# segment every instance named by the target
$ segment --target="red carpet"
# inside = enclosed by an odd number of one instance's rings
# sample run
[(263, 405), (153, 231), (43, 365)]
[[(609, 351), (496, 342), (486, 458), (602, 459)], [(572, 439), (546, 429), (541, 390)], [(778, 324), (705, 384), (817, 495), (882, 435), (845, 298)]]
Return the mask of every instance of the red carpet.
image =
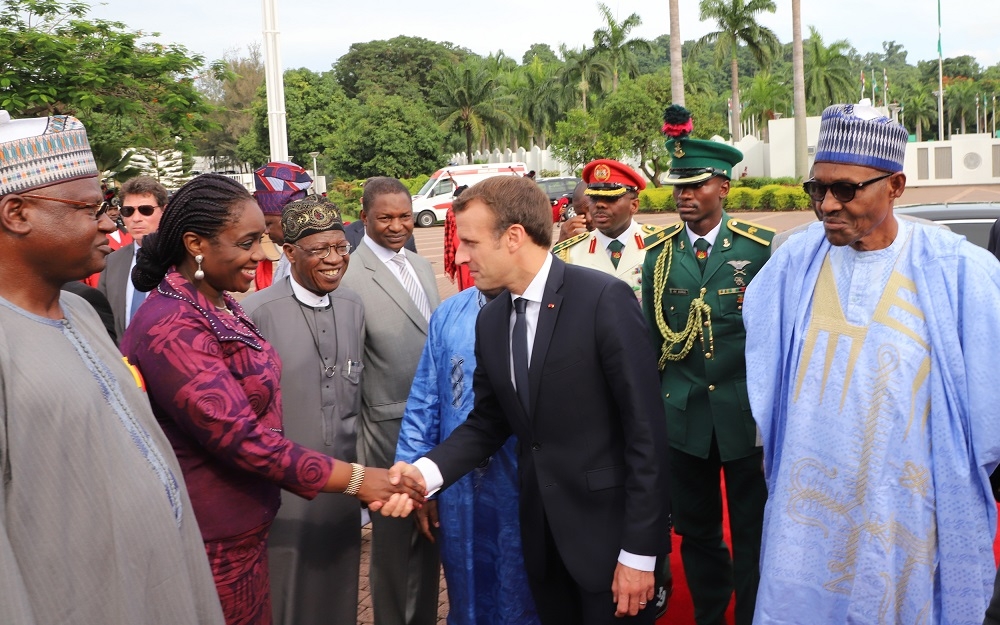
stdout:
[[(664, 616), (656, 621), (657, 625), (690, 625), (695, 624), (693, 604), (684, 573), (680, 555), (680, 537), (674, 534), (672, 538), (671, 567), (673, 578), (673, 593), (669, 601), (667, 611)], [(727, 507), (723, 505), (723, 526), (724, 538), (727, 544), (731, 543)], [(732, 598), (726, 616), (727, 623), (733, 623), (735, 602)], [(1000, 563), (1000, 532), (994, 542), (994, 553), (996, 560)], [(725, 483), (722, 479), (722, 492), (725, 499)], [(1000, 512), (1000, 503), (997, 510)]]

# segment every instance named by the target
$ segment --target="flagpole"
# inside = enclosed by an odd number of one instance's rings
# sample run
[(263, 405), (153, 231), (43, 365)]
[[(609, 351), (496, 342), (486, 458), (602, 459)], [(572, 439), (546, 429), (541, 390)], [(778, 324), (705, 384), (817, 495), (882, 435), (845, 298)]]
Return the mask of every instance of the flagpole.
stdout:
[(941, 24), (942, 24), (941, 15), (941, 1), (938, 0), (938, 41), (939, 63), (939, 79), (938, 102), (939, 115), (938, 124), (938, 141), (944, 140), (943, 123), (943, 117), (944, 113), (943, 100), (944, 91), (943, 86), (943, 62)]

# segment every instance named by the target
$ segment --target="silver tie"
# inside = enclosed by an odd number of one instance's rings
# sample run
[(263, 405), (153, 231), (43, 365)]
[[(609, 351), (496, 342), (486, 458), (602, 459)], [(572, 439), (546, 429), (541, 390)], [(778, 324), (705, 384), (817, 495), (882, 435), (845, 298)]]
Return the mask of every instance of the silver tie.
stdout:
[(429, 302), (426, 293), (409, 271), (407, 260), (403, 253), (398, 253), (390, 259), (398, 266), (401, 284), (410, 296), (417, 308), (427, 321), (429, 320), (431, 313)]

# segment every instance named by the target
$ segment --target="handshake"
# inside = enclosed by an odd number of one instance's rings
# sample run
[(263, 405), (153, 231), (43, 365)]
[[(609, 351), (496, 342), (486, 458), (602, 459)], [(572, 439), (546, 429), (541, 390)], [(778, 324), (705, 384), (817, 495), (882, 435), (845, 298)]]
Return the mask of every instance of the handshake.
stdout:
[(420, 509), (425, 501), (426, 493), (426, 483), (419, 469), (405, 462), (398, 462), (392, 467), (388, 469), (364, 467), (364, 477), (356, 494), (357, 498), (373, 512), (380, 511), (383, 516), (406, 517), (415, 509)]

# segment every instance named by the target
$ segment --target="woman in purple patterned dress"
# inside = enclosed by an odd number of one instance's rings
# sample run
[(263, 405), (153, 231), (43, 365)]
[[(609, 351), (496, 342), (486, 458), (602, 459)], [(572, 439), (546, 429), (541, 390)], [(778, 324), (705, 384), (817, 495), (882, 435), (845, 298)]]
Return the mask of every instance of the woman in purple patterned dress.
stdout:
[(260, 243), (266, 225), (257, 203), (239, 183), (223, 176), (206, 174), (184, 185), (165, 207), (158, 232), (145, 236), (131, 277), (137, 290), (150, 292), (126, 330), (120, 349), (141, 372), (156, 418), (170, 440), (182, 467), (228, 625), (266, 625), (272, 623), (266, 549), (269, 527), (279, 507), (281, 487), (310, 500), (322, 491), (351, 494), (376, 509), (398, 489), (389, 483), (387, 471), (341, 462), (287, 440), (282, 434), (280, 388), (281, 363), (274, 349), (263, 339), (237, 302), (226, 291), (246, 292), (253, 283), (257, 264), (265, 256)]

